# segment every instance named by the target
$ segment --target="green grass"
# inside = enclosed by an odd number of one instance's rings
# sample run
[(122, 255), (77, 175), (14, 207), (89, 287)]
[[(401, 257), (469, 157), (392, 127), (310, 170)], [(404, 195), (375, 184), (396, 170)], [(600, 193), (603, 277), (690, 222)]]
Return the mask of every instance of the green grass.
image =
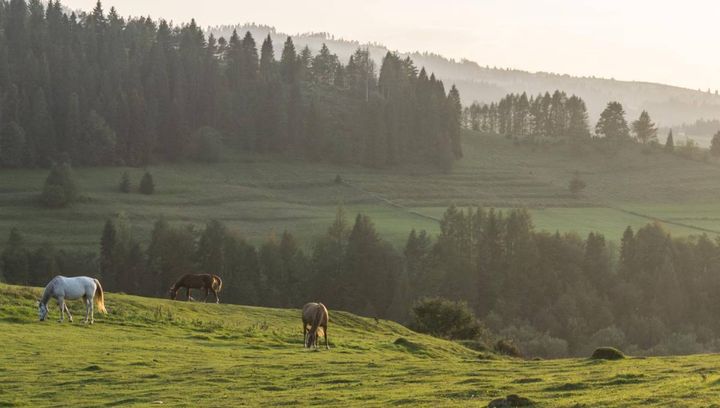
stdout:
[[(309, 163), (280, 157), (243, 154), (229, 154), (223, 162), (211, 165), (190, 163), (166, 164), (151, 167), (158, 191), (154, 196), (118, 193), (117, 187), (122, 171), (129, 171), (135, 188), (145, 169), (103, 168), (83, 168), (75, 171), (87, 201), (67, 209), (51, 210), (40, 207), (36, 199), (47, 172), (43, 170), (0, 170), (0, 235), (12, 227), (19, 227), (33, 244), (49, 240), (61, 246), (96, 250), (104, 221), (121, 210), (129, 213), (136, 238), (147, 241), (153, 222), (161, 217), (173, 223), (190, 223), (200, 227), (212, 219), (222, 220), (234, 231), (256, 243), (286, 229), (296, 234), (306, 244), (314, 237), (324, 232), (333, 219), (338, 205), (344, 205), (350, 218), (358, 212), (370, 214), (383, 237), (400, 246), (412, 228), (438, 232), (436, 220), (449, 204), (530, 208), (539, 229), (580, 232), (600, 231), (613, 240), (618, 240), (626, 226), (641, 227), (655, 218), (671, 222), (665, 225), (675, 235), (697, 234), (706, 229), (720, 232), (720, 206), (714, 205), (720, 185), (720, 165), (716, 162), (703, 163), (687, 160), (658, 151), (645, 155), (640, 147), (632, 146), (615, 155), (577, 153), (566, 147), (541, 147), (517, 146), (507, 139), (467, 132), (464, 144), (465, 156), (448, 175), (429, 168), (410, 166), (382, 170)], [(574, 197), (567, 191), (567, 184), (577, 170), (589, 186), (580, 197)], [(347, 184), (334, 184), (336, 174), (341, 174)]]
[(77, 323), (56, 323), (57, 307), (51, 306), (51, 321), (37, 322), (35, 301), (41, 290), (0, 285), (0, 330), (4, 352), (0, 353), (0, 406), (155, 406), (161, 403), (166, 406), (391, 406), (486, 406), (490, 400), (515, 393), (535, 401), (539, 407), (710, 407), (720, 401), (720, 355), (655, 358), (629, 358), (618, 361), (595, 361), (588, 359), (525, 361), (488, 355), (482, 356), (457, 344), (414, 333), (395, 323), (357, 317), (348, 313), (331, 310), (329, 333), (332, 350), (311, 351), (303, 349), (299, 311), (238, 306), (177, 302), (111, 294), (107, 295), (108, 316), (98, 316), (93, 327), (78, 323), (81, 313), (79, 301), (71, 304)]

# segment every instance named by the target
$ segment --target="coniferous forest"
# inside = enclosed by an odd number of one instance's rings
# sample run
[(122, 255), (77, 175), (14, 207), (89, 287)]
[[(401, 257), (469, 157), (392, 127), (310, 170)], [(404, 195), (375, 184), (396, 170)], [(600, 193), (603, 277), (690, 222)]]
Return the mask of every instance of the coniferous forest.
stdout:
[(333, 309), (410, 323), (412, 306), (423, 299), (439, 297), (466, 303), (483, 325), (479, 341), (501, 338), (512, 339), (525, 356), (559, 357), (588, 355), (597, 346), (612, 344), (635, 354), (684, 354), (716, 351), (720, 325), (715, 317), (718, 304), (715, 294), (720, 290), (720, 242), (704, 235), (675, 239), (658, 224), (650, 224), (636, 231), (628, 227), (622, 237), (606, 237), (596, 232), (583, 237), (573, 233), (564, 234), (535, 231), (532, 218), (526, 210), (499, 211), (491, 209), (449, 207), (442, 218), (440, 235), (434, 236), (423, 231), (411, 231), (401, 251), (379, 236), (371, 219), (363, 214), (350, 221), (341, 209), (325, 234), (313, 240), (308, 249), (288, 231), (255, 246), (218, 221), (211, 221), (202, 229), (156, 221), (147, 245), (134, 239), (126, 213), (107, 221), (99, 237), (99, 254), (62, 250), (49, 243), (33, 246), (26, 244), (21, 231), (12, 229), (0, 258), (3, 281), (14, 284), (41, 286), (57, 274), (84, 274), (100, 277), (106, 290), (149, 296), (167, 297), (169, 287), (181, 275), (187, 272), (220, 274), (224, 282), (222, 302), (297, 309), (308, 299), (320, 299)]
[(105, 13), (99, 1), (92, 13), (68, 14), (57, 0), (46, 5), (39, 0), (5, 0), (0, 3), (0, 165), (4, 167), (36, 167), (69, 160), (75, 165), (145, 165), (156, 160), (174, 160), (203, 156), (198, 151), (223, 143), (235, 148), (265, 153), (280, 153), (312, 159), (379, 167), (410, 161), (431, 162), (445, 169), (461, 156), (460, 133), (462, 108), (456, 87), (446, 91), (443, 83), (409, 61), (389, 52), (379, 68), (365, 50), (359, 49), (345, 64), (325, 46), (317, 55), (295, 48), (290, 38), (283, 44), (273, 44), (269, 38), (261, 39), (235, 32), (230, 38), (207, 37), (194, 21), (181, 27), (148, 18), (122, 18), (114, 8)]

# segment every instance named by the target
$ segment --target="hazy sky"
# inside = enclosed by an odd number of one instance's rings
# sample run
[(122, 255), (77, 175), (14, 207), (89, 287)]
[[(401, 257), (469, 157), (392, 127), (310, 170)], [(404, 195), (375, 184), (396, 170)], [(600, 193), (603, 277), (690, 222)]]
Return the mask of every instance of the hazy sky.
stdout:
[[(484, 65), (571, 74), (666, 83), (696, 89), (720, 89), (720, 0), (686, 0), (681, 2), (662, 0), (452, 0), (437, 1), (417, 0), (276, 0), (256, 1), (220, 0), (189, 1), (181, 0), (104, 0), (105, 9), (116, 6), (122, 16), (148, 15), (184, 23), (194, 17), (200, 26), (253, 22), (274, 26), (281, 32), (293, 33), (326, 31), (340, 37), (366, 42), (377, 42), (399, 51), (432, 51), (455, 59), (466, 58)], [(75, 9), (91, 10), (96, 0), (64, 0), (64, 4)]]

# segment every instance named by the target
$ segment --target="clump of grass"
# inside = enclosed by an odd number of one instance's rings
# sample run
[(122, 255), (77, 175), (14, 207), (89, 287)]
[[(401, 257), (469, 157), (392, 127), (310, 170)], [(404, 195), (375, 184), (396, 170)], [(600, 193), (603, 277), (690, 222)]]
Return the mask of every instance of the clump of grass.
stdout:
[(506, 397), (507, 398), (502, 398), (491, 401), (487, 408), (502, 408), (525, 407), (530, 407), (535, 405), (530, 399), (513, 394)]
[(423, 350), (423, 348), (420, 344), (412, 342), (404, 337), (399, 337), (401, 338), (397, 338), (394, 342), (395, 345), (400, 346), (411, 352), (417, 352)]
[(592, 353), (591, 359), (598, 360), (618, 360), (626, 358), (623, 352), (615, 348), (611, 347), (599, 347)]

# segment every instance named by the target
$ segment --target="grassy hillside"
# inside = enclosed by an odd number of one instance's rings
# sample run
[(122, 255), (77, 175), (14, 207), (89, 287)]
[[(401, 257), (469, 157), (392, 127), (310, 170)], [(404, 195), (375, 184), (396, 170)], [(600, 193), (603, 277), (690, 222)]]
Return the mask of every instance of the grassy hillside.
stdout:
[(709, 355), (662, 358), (634, 358), (613, 362), (583, 360), (525, 361), (482, 355), (450, 342), (416, 334), (394, 323), (362, 318), (347, 313), (331, 311), (330, 335), (332, 350), (310, 351), (303, 349), (299, 311), (179, 302), (110, 294), (106, 297), (110, 316), (98, 317), (94, 327), (80, 324), (80, 302), (71, 304), (77, 323), (56, 324), (57, 307), (51, 306), (51, 321), (38, 322), (35, 303), (41, 289), (0, 286), (0, 331), (4, 348), (0, 356), (0, 406), (148, 406), (162, 404), (172, 406), (253, 406), (267, 405), (378, 406), (397, 405), (420, 406), (486, 406), (490, 400), (515, 393), (531, 399), (541, 407), (596, 407), (665, 406), (708, 407), (720, 399), (720, 356)]
[[(383, 236), (398, 244), (403, 242), (411, 228), (438, 231), (437, 219), (450, 204), (530, 208), (539, 229), (580, 232), (599, 231), (616, 240), (628, 224), (638, 228), (655, 218), (668, 221), (667, 228), (678, 235), (720, 230), (720, 208), (715, 204), (720, 183), (720, 166), (717, 162), (701, 163), (658, 152), (645, 155), (640, 147), (632, 147), (614, 155), (575, 152), (565, 147), (541, 147), (518, 146), (503, 138), (466, 133), (464, 146), (466, 155), (448, 175), (427, 168), (407, 167), (380, 170), (309, 163), (277, 157), (250, 155), (231, 155), (219, 164), (166, 164), (150, 167), (158, 189), (154, 196), (118, 193), (117, 186), (122, 172), (128, 170), (136, 188), (144, 169), (84, 168), (76, 171), (79, 182), (88, 200), (69, 209), (49, 210), (38, 206), (37, 197), (47, 172), (43, 170), (1, 170), (0, 176), (0, 247), (4, 244), (6, 231), (17, 225), (33, 243), (48, 240), (60, 245), (96, 250), (103, 222), (119, 211), (127, 211), (134, 226), (134, 232), (141, 240), (148, 237), (153, 221), (161, 217), (173, 223), (190, 223), (201, 226), (211, 219), (223, 220), (231, 229), (256, 242), (287, 229), (296, 234), (305, 242), (324, 231), (334, 217), (337, 206), (342, 204), (351, 216), (360, 211), (371, 215)], [(588, 184), (587, 190), (577, 199), (568, 192), (567, 184), (576, 170)], [(344, 185), (333, 182), (337, 174), (343, 175)]]

